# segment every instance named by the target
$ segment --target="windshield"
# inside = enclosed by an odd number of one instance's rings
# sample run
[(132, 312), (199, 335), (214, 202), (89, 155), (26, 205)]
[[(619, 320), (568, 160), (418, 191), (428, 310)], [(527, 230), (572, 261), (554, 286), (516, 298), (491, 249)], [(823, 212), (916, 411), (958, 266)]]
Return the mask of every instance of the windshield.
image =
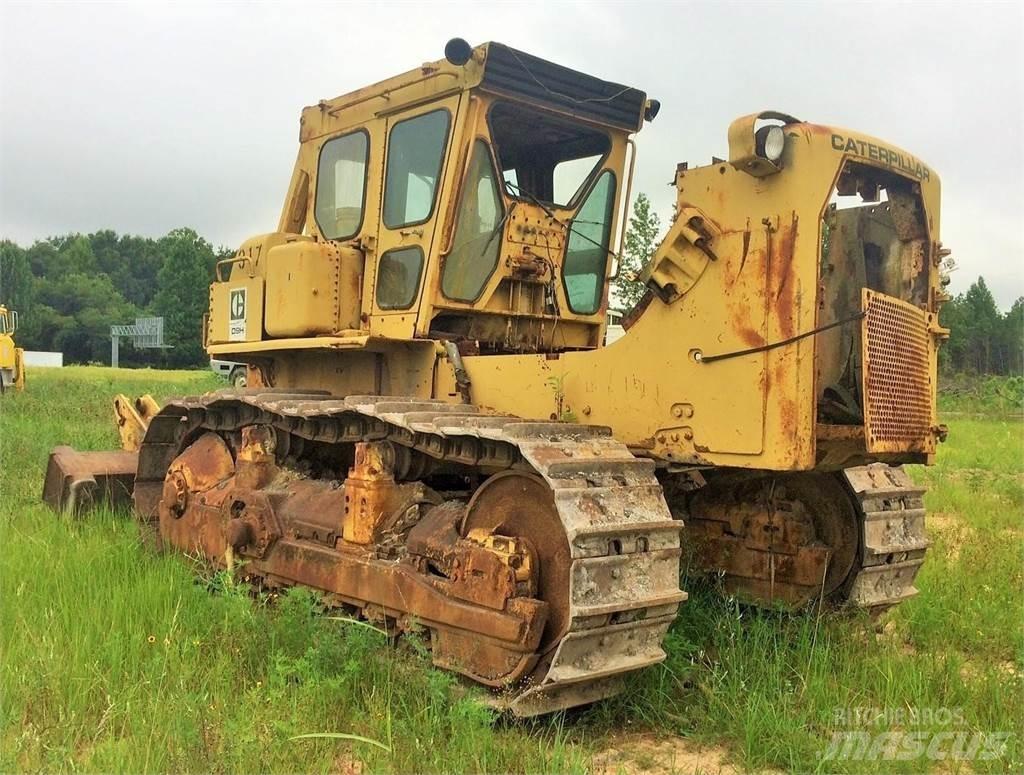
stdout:
[(493, 142), (501, 169), (502, 178), (511, 185), (505, 187), (511, 196), (537, 200), (561, 207), (571, 207), (598, 170), (610, 147), (610, 140), (606, 134), (596, 129), (518, 104), (496, 103), (490, 111), (489, 122)]

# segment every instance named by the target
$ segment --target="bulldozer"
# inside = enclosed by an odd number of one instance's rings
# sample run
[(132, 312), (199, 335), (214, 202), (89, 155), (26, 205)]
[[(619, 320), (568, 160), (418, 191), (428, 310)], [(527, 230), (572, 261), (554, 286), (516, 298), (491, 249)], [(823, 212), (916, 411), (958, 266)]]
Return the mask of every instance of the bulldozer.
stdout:
[(11, 388), (23, 390), (25, 386), (25, 376), (24, 353), (23, 349), (16, 347), (13, 336), (18, 327), (19, 319), (17, 311), (9, 309), (0, 303), (0, 394)]
[(625, 335), (605, 345), (610, 286), (617, 279), (636, 157), (635, 135), (660, 109), (643, 91), (597, 78), (495, 42), (474, 47), (455, 38), (440, 60), (302, 110), (297, 157), (276, 230), (250, 239), (217, 266), (202, 334), (209, 357), (247, 363), (247, 386), (153, 404), (120, 402), (118, 417), (127, 450), (52, 453), (43, 498), (59, 511), (78, 513), (103, 500), (126, 503), (166, 547), (241, 573), (266, 589), (302, 585), (319, 590), (326, 605), (428, 640), (432, 663), (490, 688), (496, 704), (522, 717), (578, 706), (615, 694), (630, 674), (664, 659), (663, 641), (686, 596), (680, 569), (718, 574), (725, 592), (752, 604), (796, 608), (816, 603), (880, 612), (910, 597), (928, 546), (922, 496), (901, 465), (931, 463), (945, 431), (936, 418), (936, 351), (948, 332), (940, 326), (939, 177), (915, 156), (881, 139), (767, 110), (738, 118), (727, 127), (728, 157), (675, 169), (676, 217), (640, 274), (647, 293), (624, 320)]

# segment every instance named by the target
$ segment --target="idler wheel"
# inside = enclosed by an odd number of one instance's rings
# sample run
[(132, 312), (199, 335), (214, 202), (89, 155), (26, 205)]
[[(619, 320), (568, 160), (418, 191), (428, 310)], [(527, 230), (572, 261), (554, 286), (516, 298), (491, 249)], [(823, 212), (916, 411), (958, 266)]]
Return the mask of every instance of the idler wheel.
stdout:
[(569, 543), (555, 505), (551, 489), (543, 479), (535, 475), (516, 472), (502, 472), (491, 477), (475, 492), (466, 509), (460, 532), (464, 538), (473, 530), (482, 529), (505, 536), (526, 539), (537, 561), (537, 597), (548, 604), (549, 612), (539, 650), (543, 655), (559, 642), (567, 630), (570, 618), (569, 599), (572, 562)]

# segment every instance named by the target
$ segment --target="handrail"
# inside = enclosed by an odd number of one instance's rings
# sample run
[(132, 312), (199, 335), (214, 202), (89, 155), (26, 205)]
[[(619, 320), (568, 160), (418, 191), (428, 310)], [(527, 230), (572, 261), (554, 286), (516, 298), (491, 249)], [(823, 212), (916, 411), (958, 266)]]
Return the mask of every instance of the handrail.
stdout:
[(221, 271), (223, 266), (236, 264), (237, 263), (243, 264), (248, 263), (250, 267), (249, 276), (253, 278), (254, 274), (252, 269), (253, 265), (251, 259), (247, 256), (234, 256), (217, 262), (215, 270), (215, 274), (217, 282), (223, 282), (225, 281)]

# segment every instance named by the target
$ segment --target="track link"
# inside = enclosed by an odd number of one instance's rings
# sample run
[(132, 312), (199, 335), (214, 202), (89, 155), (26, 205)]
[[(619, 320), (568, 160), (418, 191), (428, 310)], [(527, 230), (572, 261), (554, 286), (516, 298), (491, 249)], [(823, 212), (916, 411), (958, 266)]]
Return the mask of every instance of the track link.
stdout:
[(851, 605), (868, 609), (874, 614), (879, 614), (918, 593), (914, 582), (930, 544), (925, 531), (924, 488), (916, 487), (902, 466), (889, 466), (881, 462), (844, 470), (844, 477), (855, 498), (861, 519), (861, 549), (859, 561), (847, 583), (847, 603)]
[(561, 638), (550, 646), (530, 681), (501, 695), (495, 703), (521, 716), (537, 715), (596, 701), (618, 692), (624, 675), (664, 660), (662, 641), (686, 594), (679, 589), (680, 523), (672, 519), (652, 461), (636, 458), (604, 428), (564, 423), (539, 422), (485, 413), (477, 407), (406, 397), (351, 396), (340, 400), (323, 394), (267, 389), (221, 391), (199, 397), (170, 401), (151, 423), (140, 452), (135, 491), (136, 508), (142, 518), (155, 522), (165, 474), (172, 460), (197, 434), (207, 430), (230, 432), (252, 424), (268, 425), (299, 439), (337, 444), (386, 440), (441, 460), (472, 466), (485, 474), (514, 469), (536, 472), (549, 486), (569, 544), (571, 559), (568, 622)]
[(725, 588), (751, 604), (799, 608), (823, 597), (831, 604), (866, 609), (874, 616), (918, 593), (913, 584), (929, 546), (925, 533), (924, 489), (915, 486), (903, 467), (875, 463), (832, 473), (805, 472), (787, 473), (733, 471), (690, 494), (676, 492), (669, 481), (670, 505), (680, 519), (685, 519), (687, 543), (694, 551), (694, 561), (702, 571), (723, 575)]

